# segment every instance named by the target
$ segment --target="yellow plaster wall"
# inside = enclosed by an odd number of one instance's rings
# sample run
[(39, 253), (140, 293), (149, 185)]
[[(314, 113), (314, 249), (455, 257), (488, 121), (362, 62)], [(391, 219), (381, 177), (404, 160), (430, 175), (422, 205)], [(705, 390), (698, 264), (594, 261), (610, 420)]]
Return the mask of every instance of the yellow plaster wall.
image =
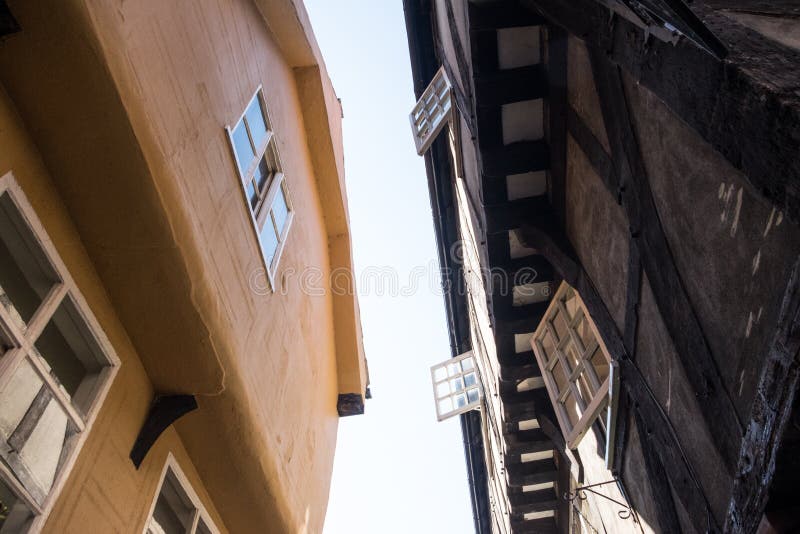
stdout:
[[(82, 236), (91, 235), (89, 252), (124, 322), (158, 390), (199, 393), (199, 409), (175, 425), (212, 499), (232, 532), (320, 532), (326, 510), (337, 428), (337, 339), (334, 333), (334, 302), (329, 292), (316, 297), (300, 291), (298, 273), (313, 266), (324, 282), (333, 263), (351, 265), (347, 232), (329, 239), (322, 207), (337, 200), (319, 189), (320, 178), (310, 150), (296, 79), (306, 77), (290, 66), (255, 4), (249, 0), (145, 1), (114, 4), (99, 0), (55, 0), (34, 5), (14, 0), (8, 3), (24, 30), (0, 46), (0, 69), (13, 83), (13, 97), (23, 103), (37, 144), (46, 139), (45, 161), (55, 169), (58, 186)], [(277, 275), (279, 292), (264, 292), (260, 251), (243, 198), (224, 126), (233, 126), (258, 86), (262, 84), (296, 214)], [(182, 324), (171, 308), (182, 303), (190, 302), (193, 315)], [(126, 228), (137, 247), (114, 241), (116, 225)], [(157, 266), (175, 269), (163, 275), (170, 283), (159, 296)], [(157, 344), (174, 336), (179, 341), (170, 352)], [(135, 225), (154, 226), (152, 236), (139, 234)], [(123, 132), (109, 145), (106, 128)], [(64, 48), (60, 66), (46, 62)], [(124, 265), (154, 267), (125, 274)], [(350, 343), (363, 365), (361, 342)], [(348, 329), (358, 332), (358, 320), (346, 319)], [(350, 313), (357, 319), (357, 303), (351, 295)], [(341, 144), (340, 131), (333, 129), (333, 142)], [(125, 193), (128, 187), (136, 191), (119, 198), (113, 190)], [(51, 83), (37, 86), (45, 72)], [(340, 176), (338, 157), (330, 167)], [(59, 114), (59, 122), (50, 122), (48, 113)], [(24, 66), (17, 61), (21, 54), (29, 55)], [(91, 471), (102, 477), (101, 464)]]
[(140, 531), (144, 526), (168, 452), (172, 452), (221, 531), (226, 531), (175, 430), (171, 428), (161, 437), (138, 471), (128, 457), (153, 397), (153, 388), (145, 373), (137, 354), (115, 312), (66, 209), (34, 144), (29, 136), (4, 88), (0, 87), (0, 177), (10, 171), (30, 202), (47, 233), (120, 359), (120, 368), (59, 498), (51, 512), (43, 532), (72, 533), (103, 533)]
[[(173, 208), (168, 215), (186, 257), (196, 252), (196, 265), (190, 267), (197, 306), (210, 314), (206, 320), (226, 374), (224, 398), (210, 397), (200, 403), (212, 421), (231, 417), (224, 409), (232, 403), (251, 418), (238, 429), (252, 439), (253, 464), (261, 467), (271, 484), (268, 488), (251, 487), (255, 498), (266, 489), (276, 509), (266, 517), (294, 531), (320, 532), (325, 512), (338, 423), (336, 356), (331, 294), (308, 295), (297, 284), (301, 271), (311, 266), (327, 281), (330, 264), (325, 226), (294, 76), (253, 3), (241, 0), (207, 0), (167, 3), (148, 0), (113, 9), (107, 2), (89, 1), (90, 12), (127, 111), (165, 204)], [(262, 260), (224, 128), (234, 126), (259, 84), (263, 91), (296, 215), (276, 275), (278, 292), (260, 291)], [(213, 457), (219, 452), (208, 448), (203, 438), (208, 429), (188, 422), (177, 426), (188, 437), (189, 452), (207, 460), (200, 463), (200, 470), (216, 482), (231, 477), (231, 473)], [(222, 509), (238, 510), (241, 496), (224, 490), (211, 492)], [(263, 529), (252, 513), (243, 512), (230, 526), (238, 531)], [(243, 472), (253, 467), (240, 461)]]

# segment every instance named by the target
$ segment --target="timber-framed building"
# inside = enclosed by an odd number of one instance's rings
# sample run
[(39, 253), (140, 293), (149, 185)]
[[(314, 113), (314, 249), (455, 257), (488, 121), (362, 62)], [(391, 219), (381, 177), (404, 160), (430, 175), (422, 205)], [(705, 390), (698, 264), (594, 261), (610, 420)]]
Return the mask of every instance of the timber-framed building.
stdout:
[[(460, 414), (477, 532), (792, 532), (800, 514), (791, 493), (800, 478), (796, 450), (800, 429), (796, 407), (800, 306), (800, 157), (800, 11), (795, 2), (743, 0), (645, 1), (607, 0), (404, 0), (417, 106), (411, 113), (412, 129), (425, 162), (446, 293), (445, 297), (453, 357), (471, 352), (483, 387), (478, 409)], [(469, 407), (465, 397), (454, 409)], [(451, 388), (444, 379), (434, 387)]]

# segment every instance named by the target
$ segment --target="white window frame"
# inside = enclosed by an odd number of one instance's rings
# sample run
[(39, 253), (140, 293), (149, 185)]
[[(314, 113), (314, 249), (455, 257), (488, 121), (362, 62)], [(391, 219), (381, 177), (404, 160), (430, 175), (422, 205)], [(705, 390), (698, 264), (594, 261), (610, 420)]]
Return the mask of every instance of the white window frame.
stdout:
[[(480, 374), (472, 350), (447, 360), (431, 367), (431, 375), (437, 418), (439, 422), (481, 407), (483, 396)], [(464, 406), (455, 408), (447, 411), (442, 411), (440, 407), (440, 401), (451, 399), (456, 407), (455, 398), (461, 394), (465, 395), (467, 402)], [(449, 392), (444, 394), (439, 393), (437, 386), (447, 383), (448, 387), (451, 380), (461, 380), (463, 389)], [(475, 380), (475, 385), (466, 385), (464, 381), (468, 374), (474, 374)], [(477, 400), (470, 402), (468, 396), (468, 391), (477, 391)], [(472, 360), (472, 368), (464, 369), (462, 363), (466, 360)], [(445, 370), (444, 378), (437, 380), (437, 372), (440, 368)]]
[[(272, 123), (268, 113), (262, 86), (260, 85), (248, 100), (241, 114), (233, 124), (225, 127), (234, 163), (242, 192), (242, 198), (250, 217), (271, 290), (276, 290), (275, 276), (291, 227), (295, 212), (287, 182), (282, 171), (283, 167), (277, 147), (277, 138), (272, 128)], [(249, 107), (258, 98), (267, 132), (267, 139), (257, 148), (248, 130), (248, 136), (254, 149), (255, 155), (248, 168), (244, 171), (240, 168), (238, 156), (233, 136), (235, 130), (243, 121)], [(279, 191), (282, 191), (288, 212), (285, 224), (278, 238), (278, 244), (271, 262), (267, 257), (261, 244), (260, 233), (266, 224), (273, 224), (271, 215), (274, 203)], [(247, 193), (246, 184), (253, 176), (260, 162), (268, 150), (272, 150), (277, 167), (265, 191), (260, 194), (256, 207), (252, 207)]]
[[(12, 492), (28, 506), (34, 517), (26, 534), (34, 534), (41, 531), (71, 472), (120, 367), (120, 361), (114, 349), (57, 252), (45, 229), (11, 171), (0, 177), (0, 197), (7, 193), (37, 241), (37, 245), (61, 281), (52, 287), (29, 322), (24, 332), (20, 329), (4, 306), (0, 305), (0, 327), (4, 327), (15, 347), (0, 359), (0, 389), (8, 383), (17, 367), (27, 359), (58, 402), (78, 431), (64, 447), (66, 456), (42, 505), (37, 504), (35, 499), (4, 463), (0, 461), (0, 477)], [(97, 386), (83, 416), (82, 416), (39, 358), (27, 357), (33, 344), (65, 299), (70, 299), (107, 361), (97, 377)]]
[(452, 84), (443, 65), (437, 72), (417, 102), (409, 115), (409, 119), (418, 155), (423, 155), (430, 147), (436, 137), (444, 127), (453, 117), (453, 91)]
[(192, 526), (186, 534), (195, 534), (197, 528), (201, 519), (208, 528), (214, 534), (220, 534), (220, 531), (208, 513), (205, 506), (190, 483), (173, 454), (169, 452), (161, 472), (156, 490), (151, 502), (146, 521), (142, 529), (142, 534), (148, 534), (148, 530), (150, 526), (158, 499), (167, 476), (171, 472), (177, 481), (181, 489), (189, 499), (195, 509)]
[[(561, 429), (569, 449), (576, 449), (582, 438), (591, 427), (603, 409), (608, 406), (608, 417), (606, 421), (607, 444), (606, 459), (607, 463), (611, 461), (608, 444), (613, 441), (613, 429), (616, 418), (616, 389), (618, 385), (618, 375), (615, 371), (616, 363), (612, 359), (606, 346), (579, 293), (566, 282), (562, 282), (540, 323), (530, 341), (533, 350)], [(601, 383), (594, 367), (589, 360), (598, 348), (608, 366), (608, 374)], [(571, 395), (582, 412), (577, 422), (573, 425), (562, 402), (566, 397)], [(575, 328), (582, 321), (586, 321), (594, 338), (594, 343), (586, 348)], [(578, 379), (584, 370), (593, 390), (590, 400), (587, 404), (579, 391)], [(566, 334), (563, 339), (558, 337), (552, 321), (558, 313), (568, 318)], [(560, 391), (552, 372), (555, 366), (559, 366), (567, 379), (566, 389)], [(570, 291), (574, 297), (577, 305), (575, 317), (570, 317), (563, 302)], [(574, 347), (579, 357), (579, 363), (572, 369), (565, 352), (567, 346)], [(552, 357), (547, 354), (542, 342), (546, 334), (554, 341), (555, 353)]]

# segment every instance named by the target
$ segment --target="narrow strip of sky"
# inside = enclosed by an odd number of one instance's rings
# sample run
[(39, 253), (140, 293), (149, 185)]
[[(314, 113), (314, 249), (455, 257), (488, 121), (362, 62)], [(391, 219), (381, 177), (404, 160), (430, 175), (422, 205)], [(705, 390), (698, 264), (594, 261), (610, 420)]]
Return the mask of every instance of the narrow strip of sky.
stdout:
[[(423, 159), (416, 155), (407, 117), (414, 100), (402, 4), (396, 0), (306, 0), (306, 6), (336, 91), (343, 103), (346, 173), (356, 269), (361, 274), (374, 273), (369, 283), (360, 277), (362, 323), (374, 398), (368, 401), (365, 415), (341, 420), (325, 534), (447, 533), (459, 534), (474, 532), (460, 428), (457, 418), (436, 424), (429, 367), (450, 356)], [(395, 269), (397, 288), (387, 277)]]

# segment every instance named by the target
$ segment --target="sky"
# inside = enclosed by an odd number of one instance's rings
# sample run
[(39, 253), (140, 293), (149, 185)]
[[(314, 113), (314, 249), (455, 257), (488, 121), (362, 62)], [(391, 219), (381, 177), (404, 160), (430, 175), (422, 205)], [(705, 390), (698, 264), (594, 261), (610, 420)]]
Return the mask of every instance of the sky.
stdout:
[(364, 415), (340, 419), (333, 478), (324, 534), (426, 533), (467, 534), (474, 532), (460, 425), (457, 417), (437, 424), (429, 368), (451, 356), (441, 293), (431, 211), (423, 159), (416, 154), (407, 116), (415, 102), (402, 4), (399, 0), (305, 0), (306, 5), (333, 84), (342, 102), (346, 177), (356, 271), (361, 274), (360, 293), (361, 318), (373, 398), (367, 401)]

